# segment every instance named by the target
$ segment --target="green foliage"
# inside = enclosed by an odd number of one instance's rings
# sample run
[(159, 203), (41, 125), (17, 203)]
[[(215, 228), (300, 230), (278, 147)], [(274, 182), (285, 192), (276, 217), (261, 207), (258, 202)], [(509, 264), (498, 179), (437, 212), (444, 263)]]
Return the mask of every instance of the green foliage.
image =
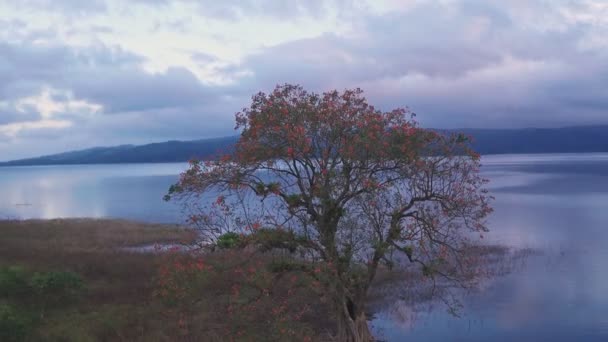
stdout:
[(59, 302), (75, 298), (83, 288), (83, 282), (80, 276), (72, 272), (46, 272), (44, 273), (36, 273), (31, 277), (30, 285), (33, 291), (40, 296), (48, 299), (51, 298), (54, 300)]
[(262, 228), (249, 236), (250, 241), (257, 245), (259, 250), (263, 252), (269, 251), (273, 249), (287, 249), (291, 254), (295, 252), (298, 246), (305, 244), (307, 241), (306, 237), (299, 236), (290, 231), (278, 229)]
[(23, 268), (15, 266), (7, 267), (0, 268), (0, 297), (15, 297), (23, 295), (27, 293), (28, 289), (28, 275)]
[(172, 184), (169, 189), (168, 192), (163, 198), (164, 201), (170, 201), (172, 197), (172, 195), (181, 193), (182, 191), (183, 193), (183, 188), (178, 184)]
[(290, 194), (292, 195), (288, 195), (285, 200), (290, 208), (294, 208), (300, 205), (301, 203), (301, 196), (297, 194)]
[(264, 183), (263, 182), (259, 182), (255, 184), (255, 190), (257, 194), (261, 196), (266, 194), (266, 187)]
[(24, 340), (31, 330), (31, 321), (27, 315), (14, 309), (15, 308), (7, 304), (0, 303), (0, 340), (8, 342)]
[(231, 249), (236, 247), (240, 245), (241, 243), (241, 236), (238, 234), (233, 232), (229, 232), (219, 236), (216, 243), (219, 248), (226, 249)]
[(83, 287), (83, 282), (80, 276), (72, 272), (63, 272), (55, 271), (30, 274), (21, 267), (15, 266), (0, 268), (0, 297), (9, 300), (14, 301), (24, 298), (31, 302), (33, 297), (44, 298), (53, 298), (59, 300), (65, 300), (73, 297), (79, 294)]
[(470, 138), (466, 136), (466, 135), (462, 133), (458, 133), (456, 136), (456, 142), (458, 143), (462, 143), (469, 142), (470, 140)]
[(266, 196), (271, 193), (275, 193), (279, 191), (280, 189), (280, 183), (276, 182), (266, 183), (261, 182), (257, 182), (256, 184), (255, 182), (255, 193), (259, 196)]
[(64, 307), (69, 301), (76, 298), (83, 288), (83, 282), (79, 275), (71, 272), (42, 272), (31, 274), (21, 267), (13, 266), (0, 268), (0, 341), (21, 341), (28, 337), (51, 304), (55, 308)]

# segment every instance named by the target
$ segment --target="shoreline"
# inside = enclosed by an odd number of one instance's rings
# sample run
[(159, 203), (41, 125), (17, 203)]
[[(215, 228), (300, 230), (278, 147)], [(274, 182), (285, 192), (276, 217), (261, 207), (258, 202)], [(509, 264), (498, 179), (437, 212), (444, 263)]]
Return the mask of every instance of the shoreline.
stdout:
[[(133, 165), (153, 165), (176, 164), (182, 164), (187, 165), (189, 161), (185, 160), (186, 161), (153, 161), (131, 162), (98, 162), (66, 163), (55, 163), (33, 164), (6, 164), (10, 162), (0, 162), (0, 170), (4, 168), (17, 168), (40, 167), (85, 166), (115, 166), (122, 165), (126, 166)], [(484, 153), (480, 157), (499, 157), (522, 156), (572, 156), (587, 156), (606, 155), (608, 154), (608, 150), (603, 151), (593, 151), (571, 152), (567, 151), (561, 152), (520, 152)]]

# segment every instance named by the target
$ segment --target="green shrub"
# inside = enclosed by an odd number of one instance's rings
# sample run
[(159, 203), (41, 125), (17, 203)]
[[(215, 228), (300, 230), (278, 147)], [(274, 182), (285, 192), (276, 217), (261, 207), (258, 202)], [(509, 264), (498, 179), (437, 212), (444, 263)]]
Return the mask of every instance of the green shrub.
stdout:
[(59, 299), (67, 299), (75, 296), (79, 294), (83, 287), (83, 282), (80, 276), (72, 272), (54, 272), (35, 273), (30, 280), (30, 285), (36, 294), (43, 296), (53, 296)]
[(241, 238), (239, 234), (233, 232), (229, 232), (219, 236), (216, 243), (219, 248), (226, 249), (234, 248), (241, 244)]
[(275, 249), (282, 249), (287, 250), (291, 253), (295, 252), (297, 248), (307, 242), (305, 238), (297, 235), (291, 231), (279, 229), (263, 228), (252, 234), (249, 238), (253, 243), (257, 245), (260, 251), (265, 252)]
[(10, 305), (0, 303), (0, 341), (12, 342), (13, 341), (20, 341), (24, 340), (31, 330), (30, 325), (30, 319), (24, 314), (17, 311)]
[(1, 267), (0, 270), (0, 297), (4, 297), (13, 298), (20, 295), (27, 294), (28, 289), (29, 290), (27, 281), (28, 275), (26, 271), (21, 267), (17, 266)]
[(28, 290), (28, 275), (23, 268), (15, 266), (7, 267), (0, 268), (0, 297), (10, 298), (13, 299), (16, 297), (27, 294)]

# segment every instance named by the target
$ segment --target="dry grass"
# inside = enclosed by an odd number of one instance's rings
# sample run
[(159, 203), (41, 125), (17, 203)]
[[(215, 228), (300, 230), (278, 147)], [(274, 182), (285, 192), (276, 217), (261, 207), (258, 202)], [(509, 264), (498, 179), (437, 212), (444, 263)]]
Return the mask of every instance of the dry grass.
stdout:
[(0, 231), (3, 237), (0, 246), (7, 247), (24, 244), (32, 248), (50, 248), (59, 246), (63, 249), (74, 251), (81, 249), (89, 250), (94, 249), (110, 249), (128, 246), (144, 245), (154, 243), (191, 243), (195, 237), (192, 232), (175, 226), (140, 223), (122, 220), (92, 219), (57, 219), (55, 220), (18, 220), (0, 221)]
[[(180, 305), (169, 305), (155, 294), (158, 290), (159, 268), (180, 259), (195, 257), (181, 253), (172, 256), (160, 253), (141, 253), (129, 251), (124, 247), (158, 244), (192, 243), (196, 237), (195, 233), (173, 226), (155, 225), (116, 220), (70, 219), (57, 220), (0, 221), (0, 266), (20, 266), (32, 272), (53, 270), (75, 272), (82, 276), (86, 287), (86, 292), (78, 303), (52, 312), (32, 332), (32, 340), (89, 341), (225, 341), (228, 332), (239, 326), (246, 333), (236, 340), (248, 341), (288, 339), (263, 337), (274, 326), (268, 314), (273, 306), (272, 300), (262, 303), (256, 316), (227, 318), (226, 313), (231, 289), (235, 284), (244, 283), (244, 279), (231, 271), (237, 265), (253, 264), (267, 266), (266, 256), (217, 253), (202, 256), (210, 264), (225, 268), (224, 272), (214, 273), (205, 283), (191, 291)], [(319, 317), (327, 317), (317, 297), (305, 291), (300, 291), (291, 295), (293, 310), (308, 304), (313, 309), (303, 317), (302, 327), (316, 332), (316, 341), (331, 323)], [(276, 291), (285, 292), (286, 286)]]
[(117, 220), (71, 219), (52, 220), (0, 221), (0, 266), (21, 265), (33, 271), (66, 270), (75, 272), (83, 276), (93, 290), (91, 296), (103, 302), (110, 300), (139, 300), (150, 292), (152, 284), (150, 280), (157, 270), (158, 257), (121, 251), (121, 247), (157, 243), (194, 242), (195, 235), (189, 231), (170, 226), (154, 225)]

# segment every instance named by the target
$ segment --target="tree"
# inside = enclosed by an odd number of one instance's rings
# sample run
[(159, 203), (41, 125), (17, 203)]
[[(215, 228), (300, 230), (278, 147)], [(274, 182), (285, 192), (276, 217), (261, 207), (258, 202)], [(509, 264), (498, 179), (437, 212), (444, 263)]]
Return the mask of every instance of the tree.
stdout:
[(464, 252), (472, 232), (481, 234), (486, 231), (485, 218), (491, 211), (484, 179), (479, 176), (479, 156), (469, 149), (467, 138), (460, 134), (449, 135), (419, 128), (410, 110), (401, 108), (384, 113), (368, 104), (361, 90), (332, 91), (321, 94), (311, 93), (296, 85), (281, 85), (270, 94), (260, 93), (253, 96), (251, 106), (236, 114), (236, 129), (243, 130), (233, 152), (216, 161), (192, 161), (190, 167), (170, 190), (169, 197), (176, 196), (187, 204), (195, 206), (218, 194), (212, 204), (190, 218), (202, 231), (204, 237), (211, 240), (228, 231), (254, 232), (261, 228), (293, 232), (296, 236), (302, 260), (309, 262), (310, 273), (321, 281), (324, 291), (331, 299), (338, 326), (339, 341), (372, 341), (365, 313), (368, 292), (379, 268), (405, 262), (418, 263), (427, 277), (441, 276), (454, 281), (462, 281), (465, 267)]

